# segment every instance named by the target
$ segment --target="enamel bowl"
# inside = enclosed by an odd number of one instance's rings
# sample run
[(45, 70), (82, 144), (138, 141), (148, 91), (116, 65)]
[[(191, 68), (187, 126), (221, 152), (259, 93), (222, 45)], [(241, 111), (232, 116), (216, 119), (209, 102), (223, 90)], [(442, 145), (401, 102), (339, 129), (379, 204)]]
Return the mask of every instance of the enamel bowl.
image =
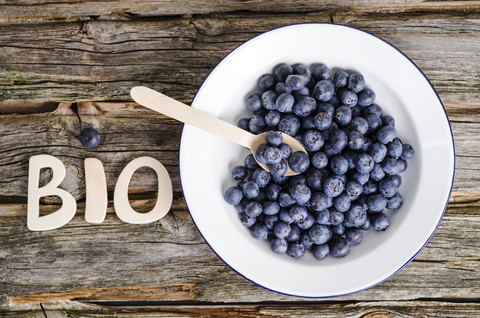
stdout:
[(428, 242), (439, 224), (448, 202), (454, 175), (454, 148), (451, 130), (445, 110), (431, 83), (416, 65), (402, 52), (387, 42), (361, 30), (335, 24), (300, 24), (278, 28), (260, 35), (241, 45), (222, 60), (208, 76), (195, 97), (192, 106), (234, 124), (241, 118), (251, 115), (245, 104), (246, 97), (254, 91), (258, 79), (262, 74), (271, 73), (275, 65), (282, 63), (326, 64), (332, 69), (339, 68), (363, 73), (367, 86), (376, 92), (376, 103), (395, 118), (398, 135), (403, 142), (411, 144), (415, 150), (415, 157), (411, 159), (400, 189), (404, 202), (400, 209), (389, 213), (391, 224), (385, 232), (366, 231), (362, 243), (351, 248), (349, 255), (343, 258), (326, 257), (323, 261), (317, 261), (309, 251), (299, 260), (273, 253), (268, 242), (255, 240), (241, 223), (235, 208), (224, 201), (223, 196), (227, 188), (235, 184), (230, 171), (236, 165), (242, 164), (248, 150), (190, 126), (185, 126), (182, 134), (180, 150), (180, 163), (181, 181), (186, 202), (194, 222), (207, 243), (224, 262), (243, 277), (267, 289), (284, 294), (306, 297), (332, 297), (356, 292), (373, 286), (391, 277), (411, 261)]

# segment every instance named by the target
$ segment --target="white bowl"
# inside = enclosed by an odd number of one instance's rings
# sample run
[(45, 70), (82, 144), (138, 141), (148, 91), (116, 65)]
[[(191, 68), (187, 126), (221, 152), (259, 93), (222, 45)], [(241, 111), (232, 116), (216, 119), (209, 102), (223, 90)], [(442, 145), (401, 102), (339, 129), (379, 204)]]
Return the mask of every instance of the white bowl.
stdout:
[(272, 72), (273, 67), (280, 63), (323, 63), (330, 67), (358, 71), (364, 75), (367, 85), (377, 93), (376, 103), (395, 118), (399, 138), (415, 147), (415, 155), (403, 177), (403, 182), (399, 190), (404, 199), (403, 207), (390, 214), (392, 224), (385, 232), (367, 231), (362, 242), (351, 249), (349, 255), (343, 258), (327, 257), (320, 262), (309, 253), (299, 260), (273, 253), (268, 242), (255, 240), (240, 222), (236, 209), (225, 202), (223, 196), (227, 188), (235, 184), (231, 176), (232, 167), (242, 163), (249, 151), (213, 135), (186, 125), (181, 137), (180, 160), (181, 180), (185, 199), (194, 222), (207, 243), (224, 262), (243, 277), (263, 287), (280, 293), (304, 297), (328, 297), (342, 295), (366, 289), (392, 276), (413, 259), (429, 240), (437, 227), (446, 208), (452, 186), (454, 173), (454, 148), (450, 125), (441, 101), (427, 78), (413, 62), (394, 46), (366, 32), (354, 28), (331, 24), (300, 24), (279, 28), (260, 35), (244, 43), (225, 57), (209, 75), (199, 90), (192, 104), (196, 108), (235, 124), (241, 118), (250, 114), (245, 105), (246, 98), (255, 88), (260, 75)]

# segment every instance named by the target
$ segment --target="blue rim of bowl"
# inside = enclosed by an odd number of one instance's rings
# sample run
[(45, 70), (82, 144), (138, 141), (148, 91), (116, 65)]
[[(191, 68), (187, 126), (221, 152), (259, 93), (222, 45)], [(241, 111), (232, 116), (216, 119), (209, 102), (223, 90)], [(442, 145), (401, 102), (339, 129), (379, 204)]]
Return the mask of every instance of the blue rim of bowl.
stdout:
[[(357, 290), (351, 291), (346, 293), (326, 296), (309, 296), (297, 295), (279, 291), (266, 287), (248, 278), (238, 271), (231, 265), (226, 262), (215, 250), (205, 238), (198, 227), (193, 217), (192, 220), (203, 239), (220, 260), (240, 276), (256, 285), (273, 292), (284, 295), (302, 298), (320, 299), (339, 297), (356, 293), (369, 289), (389, 279), (395, 275), (411, 262), (426, 245), (434, 235), (443, 217), (448, 206), (454, 182), (456, 161), (453, 133), (447, 112), (446, 113), (445, 107), (433, 85), (420, 68), (403, 52), (392, 44), (385, 40), (367, 31), (345, 25), (333, 23), (319, 23), (300, 23), (288, 25), (272, 29), (261, 33), (246, 41), (227, 54), (208, 74), (205, 79), (207, 79), (216, 67), (226, 58), (244, 44), (260, 36), (273, 31), (294, 26), (303, 25), (333, 25), (348, 28), (368, 34), (389, 45), (401, 54), (412, 64), (416, 67), (419, 72), (425, 79), (432, 89), (441, 105), (449, 126), (453, 150), (453, 171), (449, 194), (442, 213), (437, 224), (432, 232), (425, 242), (414, 255), (395, 271), (387, 277), (366, 287), (361, 288)], [(181, 161), (181, 144), (184, 126), (182, 128), (182, 132), (179, 147), (179, 165)], [(179, 166), (180, 185), (183, 193), (182, 176), (182, 171)], [(202, 84), (197, 91), (192, 101), (194, 101), (203, 84)], [(185, 203), (191, 215), (187, 200), (184, 194)]]

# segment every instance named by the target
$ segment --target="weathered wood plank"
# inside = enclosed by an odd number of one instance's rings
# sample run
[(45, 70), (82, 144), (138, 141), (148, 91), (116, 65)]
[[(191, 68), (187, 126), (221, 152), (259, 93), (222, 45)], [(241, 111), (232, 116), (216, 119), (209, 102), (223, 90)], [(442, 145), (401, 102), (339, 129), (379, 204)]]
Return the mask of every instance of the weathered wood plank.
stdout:
[[(4, 300), (3, 305), (17, 306), (55, 300), (80, 300), (85, 301), (108, 300), (114, 301), (140, 299), (214, 301), (236, 302), (286, 300), (292, 298), (264, 290), (242, 278), (222, 263), (204, 242), (184, 208), (181, 202), (175, 202), (172, 211), (164, 218), (152, 224), (144, 225), (123, 224), (114, 214), (110, 204), (106, 220), (100, 225), (88, 225), (83, 218), (84, 205), (80, 204), (76, 217), (64, 227), (54, 231), (40, 232), (31, 232), (26, 229), (25, 205), (0, 205), (3, 220), (0, 224), (0, 290)], [(480, 216), (478, 204), (465, 204), (457, 209), (449, 208), (435, 235), (414, 261), (393, 277), (377, 286), (359, 293), (338, 298), (338, 300), (385, 300), (414, 299), (424, 297), (479, 297), (480, 293), (480, 248), (477, 243), (480, 239)], [(132, 203), (135, 208), (150, 203), (140, 200)]]
[[(461, 3), (438, 11), (413, 6), (405, 13), (401, 7), (369, 7), (351, 8), (339, 10), (333, 15), (328, 11), (275, 15), (258, 13), (252, 14), (223, 14), (211, 16), (178, 17), (166, 20), (126, 21), (94, 21), (29, 25), (31, 24), (0, 25), (0, 99), (10, 101), (20, 100), (49, 101), (92, 99), (128, 99), (129, 88), (140, 83), (148, 84), (180, 100), (189, 102), (207, 74), (226, 54), (242, 43), (260, 33), (286, 24), (310, 22), (338, 22), (362, 28), (389, 41), (405, 52), (426, 74), (438, 90), (443, 100), (449, 103), (469, 103), (478, 104), (479, 79), (476, 65), (480, 64), (478, 56), (480, 37), (480, 4), (473, 6), (469, 3)], [(402, 20), (394, 18), (403, 11)]]
[(388, 2), (376, 0), (344, 0), (340, 1), (330, 0), (314, 1), (316, 0), (292, 1), (265, 0), (257, 1), (237, 1), (233, 0), (223, 1), (182, 1), (181, 5), (175, 0), (149, 1), (77, 1), (65, 0), (55, 2), (47, 1), (24, 0), (13, 2), (1, 3), (0, 22), (22, 23), (29, 22), (48, 22), (90, 20), (117, 20), (201, 14), (241, 12), (259, 12), (286, 13), (315, 11), (354, 7), (372, 11), (398, 11), (403, 12), (423, 10), (442, 11), (463, 11), (477, 8), (479, 1), (439, 1), (389, 0)]
[[(80, 200), (85, 197), (83, 164), (84, 158), (93, 157), (100, 159), (104, 163), (109, 191), (113, 191), (118, 175), (126, 164), (135, 158), (145, 155), (152, 156), (164, 164), (169, 172), (176, 192), (180, 195), (180, 186), (178, 160), (178, 153), (182, 124), (166, 117), (152, 112), (133, 103), (98, 103), (77, 103), (81, 106), (63, 104), (53, 113), (45, 113), (10, 115), (0, 115), (0, 123), (2, 131), (0, 138), (0, 171), (1, 179), (0, 196), (17, 198), (22, 202), (26, 202), (28, 169), (28, 161), (31, 156), (37, 154), (51, 154), (61, 159), (67, 167), (67, 176), (62, 186)], [(480, 193), (480, 178), (476, 172), (480, 169), (478, 161), (480, 118), (468, 107), (465, 111), (458, 109), (449, 112), (455, 140), (456, 152), (456, 175), (453, 191), (463, 193)], [(151, 170), (143, 169), (134, 175), (130, 187), (132, 193), (146, 193), (148, 199), (154, 197), (156, 192), (156, 176)], [(83, 147), (78, 139), (81, 127), (95, 126), (101, 133), (103, 141), (96, 149), (90, 150)], [(18, 138), (22, 138), (22, 144), (18, 145)], [(47, 172), (42, 178), (49, 177)]]

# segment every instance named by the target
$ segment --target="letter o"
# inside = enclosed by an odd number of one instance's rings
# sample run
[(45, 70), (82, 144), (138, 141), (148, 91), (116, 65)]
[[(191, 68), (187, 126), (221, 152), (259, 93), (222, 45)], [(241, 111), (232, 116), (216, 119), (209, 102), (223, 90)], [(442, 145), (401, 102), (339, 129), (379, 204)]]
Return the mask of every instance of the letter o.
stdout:
[[(155, 159), (150, 157), (140, 157), (133, 160), (125, 166), (117, 181), (114, 192), (114, 206), (117, 216), (123, 221), (127, 223), (138, 224), (143, 224), (153, 222), (158, 220), (167, 214), (171, 207), (173, 199), (172, 183), (169, 175), (162, 163)], [(156, 172), (158, 180), (158, 187), (157, 200), (155, 206), (151, 211), (144, 213), (140, 213), (134, 210), (131, 206), (128, 197), (128, 190), (130, 181), (133, 175), (140, 167), (150, 167)]]

